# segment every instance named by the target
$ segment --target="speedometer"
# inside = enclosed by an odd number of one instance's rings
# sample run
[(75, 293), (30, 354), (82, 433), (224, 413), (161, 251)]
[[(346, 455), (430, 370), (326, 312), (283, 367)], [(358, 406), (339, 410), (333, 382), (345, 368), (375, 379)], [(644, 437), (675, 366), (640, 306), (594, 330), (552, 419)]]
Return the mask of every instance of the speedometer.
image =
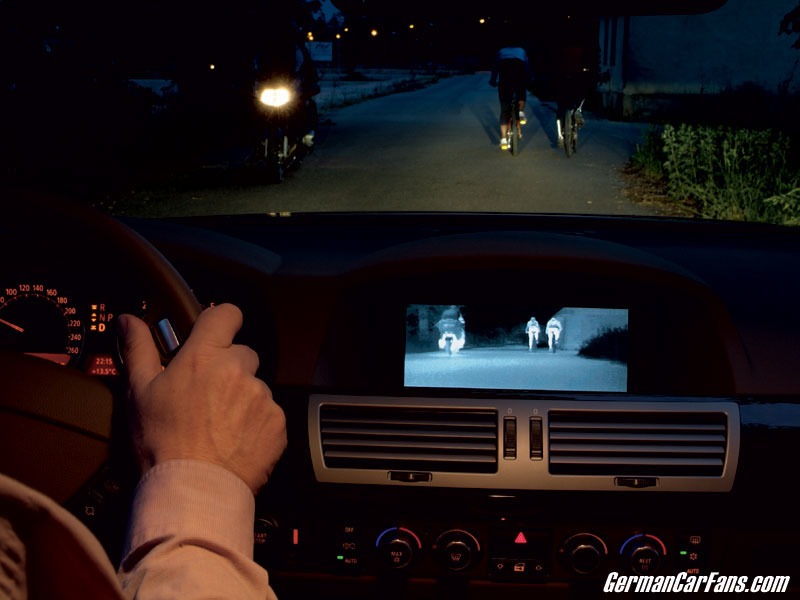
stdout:
[(74, 365), (78, 360), (82, 352), (84, 336), (84, 328), (76, 306), (58, 288), (38, 283), (21, 283), (13, 287), (0, 287), (0, 349), (29, 354), (63, 365)]

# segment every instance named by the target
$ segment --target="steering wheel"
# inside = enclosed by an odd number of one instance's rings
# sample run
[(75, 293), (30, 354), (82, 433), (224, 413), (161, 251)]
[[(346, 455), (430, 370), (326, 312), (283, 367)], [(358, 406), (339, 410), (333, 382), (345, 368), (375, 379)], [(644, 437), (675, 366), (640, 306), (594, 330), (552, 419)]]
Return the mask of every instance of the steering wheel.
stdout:
[[(112, 415), (114, 411), (114, 392), (96, 377), (39, 358), (0, 349), (0, 472), (18, 480), (48, 495), (63, 504), (80, 493), (108, 461), (112, 434)], [(163, 255), (140, 235), (118, 221), (80, 204), (29, 193), (12, 193), (5, 204), (14, 207), (7, 223), (15, 222), (23, 227), (29, 226), (36, 236), (79, 236), (104, 252), (112, 254), (122, 273), (134, 275), (148, 299), (143, 318), (150, 326), (165, 364), (188, 336), (202, 308), (187, 283)]]

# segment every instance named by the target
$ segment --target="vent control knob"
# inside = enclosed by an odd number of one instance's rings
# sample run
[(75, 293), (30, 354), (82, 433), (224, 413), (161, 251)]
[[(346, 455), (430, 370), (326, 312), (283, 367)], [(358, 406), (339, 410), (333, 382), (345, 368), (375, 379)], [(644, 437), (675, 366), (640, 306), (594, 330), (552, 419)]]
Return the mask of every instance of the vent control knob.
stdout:
[(411, 530), (400, 527), (394, 527), (386, 530), (379, 535), (376, 541), (376, 549), (379, 559), (384, 567), (391, 569), (403, 569), (408, 567), (413, 563), (416, 551), (421, 551), (422, 545), (418, 536)]
[(663, 542), (654, 535), (640, 534), (628, 539), (623, 545), (620, 552), (626, 559), (631, 570), (635, 573), (641, 575), (650, 575), (654, 574), (659, 570), (663, 563), (666, 555), (666, 548)]
[(477, 538), (469, 532), (457, 529), (453, 529), (445, 532), (439, 536), (431, 548), (438, 563), (441, 567), (450, 571), (460, 571), (468, 568), (476, 562), (481, 552), (480, 544)]
[(605, 562), (608, 556), (608, 549), (606, 543), (599, 537), (590, 533), (578, 533), (564, 541), (559, 549), (559, 558), (565, 568), (579, 575), (589, 575), (597, 571)]

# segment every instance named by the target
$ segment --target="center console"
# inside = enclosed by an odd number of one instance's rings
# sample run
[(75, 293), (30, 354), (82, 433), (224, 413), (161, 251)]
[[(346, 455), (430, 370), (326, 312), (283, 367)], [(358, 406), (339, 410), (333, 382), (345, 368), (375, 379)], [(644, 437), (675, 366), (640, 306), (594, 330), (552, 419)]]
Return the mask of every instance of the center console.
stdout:
[[(423, 249), (424, 263), (408, 257), (382, 257), (347, 276), (317, 361), (312, 387), (300, 391), (296, 415), (306, 427), (293, 433), (308, 442), (302, 449), (311, 478), (283, 507), (265, 506), (257, 530), (257, 555), (281, 580), (301, 587), (335, 580), (341, 597), (480, 597), (501, 592), (506, 597), (530, 597), (532, 585), (542, 597), (558, 597), (576, 586), (597, 591), (609, 573), (693, 576), (722, 566), (727, 545), (734, 544), (728, 525), (738, 519), (726, 497), (734, 492), (742, 447), (740, 403), (735, 394), (737, 373), (742, 367), (741, 345), (724, 306), (704, 284), (647, 257), (613, 256), (614, 249), (551, 239), (554, 257), (539, 249), (527, 256), (523, 242), (511, 234), (494, 256), (471, 260), (468, 247)], [(307, 593), (325, 595), (324, 585)]]

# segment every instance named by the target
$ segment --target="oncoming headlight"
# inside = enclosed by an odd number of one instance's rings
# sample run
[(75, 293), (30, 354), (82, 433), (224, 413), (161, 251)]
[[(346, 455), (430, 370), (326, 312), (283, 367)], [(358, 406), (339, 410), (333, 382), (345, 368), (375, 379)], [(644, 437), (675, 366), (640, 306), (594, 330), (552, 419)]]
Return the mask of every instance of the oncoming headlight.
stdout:
[(274, 107), (279, 107), (288, 103), (291, 96), (290, 91), (286, 88), (266, 88), (261, 93), (260, 100), (263, 104)]

